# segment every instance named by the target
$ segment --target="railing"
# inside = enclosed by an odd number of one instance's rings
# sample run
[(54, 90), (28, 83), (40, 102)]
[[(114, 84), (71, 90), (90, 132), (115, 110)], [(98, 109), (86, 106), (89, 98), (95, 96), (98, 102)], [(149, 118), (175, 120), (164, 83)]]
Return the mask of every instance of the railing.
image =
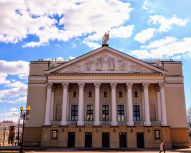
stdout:
[(68, 125), (77, 125), (77, 121), (68, 121)]
[(94, 121), (84, 121), (84, 124), (87, 125), (94, 125)]
[(161, 126), (161, 122), (159, 121), (151, 121), (151, 125), (154, 126)]
[(118, 121), (117, 125), (122, 126), (127, 126), (127, 122), (126, 121), (122, 122), (120, 122)]
[(134, 121), (134, 125), (137, 126), (144, 126), (144, 125), (143, 121)]
[(101, 125), (110, 125), (111, 123), (111, 121), (101, 121)]
[(61, 121), (56, 121), (58, 120), (54, 121), (51, 121), (51, 125), (56, 126), (60, 125), (61, 123)]

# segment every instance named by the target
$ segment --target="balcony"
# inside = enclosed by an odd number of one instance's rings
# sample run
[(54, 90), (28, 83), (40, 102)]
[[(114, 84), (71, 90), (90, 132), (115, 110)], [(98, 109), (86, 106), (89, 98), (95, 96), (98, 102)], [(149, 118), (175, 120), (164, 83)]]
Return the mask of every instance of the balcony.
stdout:
[(94, 121), (84, 121), (84, 125), (89, 125), (93, 126), (94, 125)]
[(142, 121), (134, 121), (134, 125), (137, 126), (144, 126), (144, 122)]
[(159, 121), (151, 121), (151, 125), (154, 126), (161, 126), (161, 122)]
[(101, 123), (101, 125), (110, 125), (111, 123), (111, 121), (100, 121)]
[(60, 121), (54, 120), (56, 121), (51, 121), (51, 125), (54, 126), (59, 126), (61, 123), (61, 121)]
[(77, 121), (67, 121), (68, 123), (68, 125), (77, 125)]

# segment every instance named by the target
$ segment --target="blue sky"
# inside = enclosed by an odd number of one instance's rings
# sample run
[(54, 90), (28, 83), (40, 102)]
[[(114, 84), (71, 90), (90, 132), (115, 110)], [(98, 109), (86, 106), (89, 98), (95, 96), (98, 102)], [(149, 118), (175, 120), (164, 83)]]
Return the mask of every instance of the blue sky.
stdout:
[(0, 0), (0, 91), (0, 121), (7, 119), (16, 121), (20, 106), (26, 105), (27, 87), (27, 78), (29, 69), (28, 65), (30, 61), (41, 59), (47, 59), (56, 58), (59, 60), (66, 60), (74, 58), (101, 46), (101, 38), (106, 31), (110, 30), (110, 37), (109, 46), (140, 59), (171, 59), (183, 61), (183, 70), (185, 86), (186, 107), (191, 107), (191, 96), (190, 92), (191, 80), (191, 75), (190, 71), (191, 67), (191, 12), (191, 1), (185, 0), (157, 0), (155, 1), (147, 0), (138, 1), (130, 0), (51, 0)]

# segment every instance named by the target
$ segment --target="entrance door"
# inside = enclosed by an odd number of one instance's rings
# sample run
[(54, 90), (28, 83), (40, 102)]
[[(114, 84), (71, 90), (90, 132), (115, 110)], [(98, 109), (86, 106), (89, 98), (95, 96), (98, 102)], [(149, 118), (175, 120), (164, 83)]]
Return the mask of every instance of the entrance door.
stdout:
[(75, 147), (75, 132), (68, 132), (68, 147)]
[(119, 143), (120, 147), (121, 148), (126, 148), (127, 147), (126, 134), (125, 132), (121, 132), (120, 134), (119, 132), (119, 141), (120, 145)]
[(109, 148), (109, 133), (107, 132), (103, 132), (102, 135), (102, 147), (105, 148)]
[(92, 133), (90, 132), (85, 132), (85, 147), (87, 148), (91, 148), (92, 146)]
[(142, 133), (137, 133), (137, 148), (144, 148), (144, 134)]

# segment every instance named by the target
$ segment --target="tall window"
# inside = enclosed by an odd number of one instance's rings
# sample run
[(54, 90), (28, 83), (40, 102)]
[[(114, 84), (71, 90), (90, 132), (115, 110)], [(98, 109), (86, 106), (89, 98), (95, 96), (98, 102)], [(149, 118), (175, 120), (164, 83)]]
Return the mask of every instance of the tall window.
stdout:
[(87, 121), (93, 121), (93, 105), (87, 105), (87, 118), (86, 116)]
[(76, 97), (76, 91), (73, 91), (73, 97)]
[(102, 121), (109, 121), (109, 105), (102, 105)]
[(89, 97), (92, 97), (92, 93), (93, 92), (89, 91)]
[(120, 91), (119, 94), (119, 98), (122, 98), (122, 91)]
[(134, 93), (134, 97), (137, 98), (138, 96), (138, 92), (136, 90)]
[(124, 122), (124, 105), (120, 105), (116, 106), (118, 107), (118, 121), (120, 122)]
[(104, 92), (104, 96), (106, 99), (107, 95), (107, 92), (105, 90)]
[(72, 105), (71, 108), (71, 120), (73, 121), (77, 121), (78, 119), (78, 105)]
[(133, 120), (136, 121), (140, 121), (140, 106), (138, 105), (133, 105)]

